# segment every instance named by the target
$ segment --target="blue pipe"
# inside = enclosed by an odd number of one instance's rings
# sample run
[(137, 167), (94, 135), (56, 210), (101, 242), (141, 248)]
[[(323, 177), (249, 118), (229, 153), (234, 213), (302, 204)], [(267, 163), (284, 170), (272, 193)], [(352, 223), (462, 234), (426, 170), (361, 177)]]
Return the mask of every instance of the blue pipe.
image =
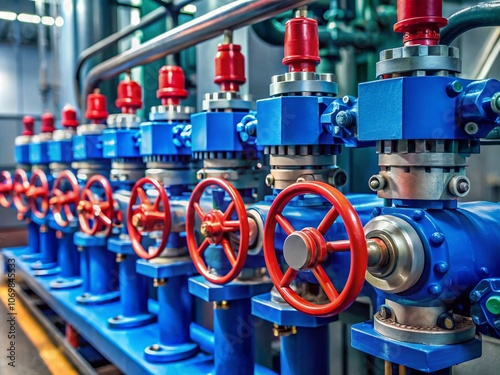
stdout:
[(61, 237), (58, 242), (58, 263), (61, 269), (60, 276), (64, 278), (68, 278), (75, 277), (80, 275), (80, 271), (79, 267), (80, 263), (80, 255), (74, 242), (73, 233), (62, 233)]
[(160, 314), (159, 313), (159, 302), (151, 298), (149, 298), (148, 301), (148, 309), (149, 313), (156, 315)]
[(90, 281), (89, 260), (89, 256), (88, 252), (85, 247), (81, 247), (82, 251), (79, 251), (80, 255), (80, 274), (81, 276), (83, 281), (82, 286), (83, 284), (83, 290), (85, 291), (89, 291), (90, 289), (90, 285), (91, 279)]
[(188, 290), (187, 276), (176, 276), (167, 279), (167, 284), (158, 288), (158, 295), (159, 309), (161, 312), (158, 316), (158, 321), (160, 329), (160, 343), (163, 345), (180, 345), (190, 342), (190, 324), (192, 320), (192, 308), (193, 300), (191, 295)]
[(122, 309), (122, 315), (126, 317), (134, 316), (148, 313), (148, 281), (146, 277), (135, 272), (137, 258), (139, 259), (134, 253), (126, 256), (122, 261), (118, 263), (119, 273), (120, 298)]
[(110, 252), (103, 246), (90, 246), (85, 249), (88, 254), (88, 273), (86, 277), (88, 280), (88, 293), (95, 295), (108, 293), (117, 290), (118, 284), (116, 281), (116, 266), (114, 254)]
[(215, 337), (213, 332), (206, 328), (198, 324), (193, 322), (190, 326), (190, 334), (191, 340), (199, 344), (201, 350), (207, 353), (212, 354), (214, 353), (215, 341)]
[(40, 228), (39, 230), (39, 225), (32, 221), (28, 223), (28, 242), (29, 254), (36, 254), (40, 252), (40, 242), (39, 238), (40, 234), (39, 235)]
[(281, 344), (280, 356), (281, 362), (281, 375), (288, 375), (315, 374), (324, 374), (329, 372), (328, 349), (328, 330), (327, 326), (313, 328), (297, 327), (297, 333), (289, 336), (282, 336), (280, 340)]
[(39, 232), (39, 241), (41, 257), (38, 268), (39, 269), (54, 268), (57, 264), (57, 244), (56, 231), (50, 228), (46, 225), (41, 225)]
[(215, 343), (214, 352), (215, 374), (220, 375), (254, 375), (254, 325), (252, 324), (251, 305), (250, 299), (229, 300), (229, 309), (219, 308), (214, 309), (214, 323)]

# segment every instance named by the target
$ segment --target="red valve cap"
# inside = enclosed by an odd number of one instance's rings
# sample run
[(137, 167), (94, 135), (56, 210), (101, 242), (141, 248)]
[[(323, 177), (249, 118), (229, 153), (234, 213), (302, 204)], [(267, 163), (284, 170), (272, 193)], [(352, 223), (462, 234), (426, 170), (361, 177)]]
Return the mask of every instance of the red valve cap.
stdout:
[(44, 133), (51, 133), (55, 130), (54, 123), (55, 122), (54, 117), (51, 113), (47, 112), (42, 115), (41, 120), (42, 123), (41, 128), (41, 132)]
[(320, 63), (319, 51), (319, 44), (318, 27), (317, 23), (314, 19), (301, 17), (289, 20), (286, 24), (284, 52), (283, 64), (289, 66), (289, 72), (316, 72), (316, 67)]
[(217, 53), (215, 57), (215, 75), (214, 82), (220, 86), (222, 92), (238, 92), (240, 86), (246, 82), (245, 71), (245, 62), (243, 54), (241, 52), (241, 46), (236, 44), (219, 44)]
[(32, 136), (34, 135), (34, 131), (35, 119), (31, 116), (24, 116), (22, 121), (23, 123), (24, 129), (22, 133), (22, 135), (28, 136)]
[(97, 91), (92, 93), (87, 96), (87, 110), (85, 114), (86, 118), (97, 123), (101, 123), (105, 121), (108, 117), (106, 97), (102, 94)]
[(162, 105), (179, 105), (182, 99), (187, 98), (188, 94), (185, 88), (185, 77), (182, 68), (178, 66), (163, 66), (159, 71), (159, 88), (157, 91), (157, 98), (161, 100)]
[(119, 83), (117, 90), (117, 99), (115, 103), (117, 108), (121, 109), (122, 113), (135, 113), (137, 109), (142, 108), (142, 89), (140, 85), (136, 82), (132, 80), (124, 80)]
[(76, 128), (79, 124), (78, 120), (77, 119), (77, 112), (75, 108), (69, 104), (68, 104), (64, 106), (62, 110), (62, 114), (61, 125), (66, 128)]

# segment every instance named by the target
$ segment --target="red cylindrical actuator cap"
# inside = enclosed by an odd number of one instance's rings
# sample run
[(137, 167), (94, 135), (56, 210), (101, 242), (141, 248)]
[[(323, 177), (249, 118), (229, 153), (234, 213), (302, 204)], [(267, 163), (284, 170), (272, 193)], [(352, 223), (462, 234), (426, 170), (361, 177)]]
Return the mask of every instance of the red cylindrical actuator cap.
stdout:
[(161, 100), (162, 105), (179, 105), (182, 99), (187, 98), (188, 94), (185, 88), (185, 76), (182, 68), (178, 66), (163, 66), (159, 71), (159, 87), (157, 91), (157, 98)]
[(61, 125), (66, 128), (76, 128), (79, 124), (78, 120), (77, 119), (77, 112), (75, 108), (69, 104), (66, 104), (63, 108), (62, 110), (62, 114)]
[(319, 41), (317, 21), (311, 18), (299, 17), (288, 20), (285, 27), (284, 57), (282, 62), (289, 67), (289, 72), (316, 72), (316, 66), (320, 63), (319, 50)]
[(439, 29), (447, 25), (447, 19), (442, 17), (442, 0), (397, 0), (397, 13), (398, 21), (394, 26), (394, 31), (403, 33), (403, 41), (405, 45), (438, 45), (440, 38)]
[(54, 127), (55, 122), (54, 117), (51, 113), (47, 112), (42, 115), (41, 120), (41, 133), (52, 133), (55, 129), (55, 125)]
[(23, 130), (22, 135), (28, 136), (32, 136), (34, 135), (34, 131), (35, 119), (31, 116), (24, 116), (22, 121), (24, 129)]
[(219, 44), (217, 53), (215, 57), (215, 75), (214, 82), (220, 86), (222, 92), (238, 92), (240, 86), (246, 82), (245, 71), (245, 62), (243, 54), (241, 52), (241, 46), (236, 44)]
[(134, 81), (129, 79), (125, 79), (119, 83), (117, 90), (117, 99), (115, 103), (116, 107), (120, 109), (122, 113), (135, 113), (137, 109), (141, 108), (143, 104), (142, 101), (142, 88), (138, 83)]
[(106, 97), (97, 90), (87, 96), (87, 110), (85, 115), (87, 119), (97, 123), (102, 123), (107, 119), (108, 115), (107, 108)]

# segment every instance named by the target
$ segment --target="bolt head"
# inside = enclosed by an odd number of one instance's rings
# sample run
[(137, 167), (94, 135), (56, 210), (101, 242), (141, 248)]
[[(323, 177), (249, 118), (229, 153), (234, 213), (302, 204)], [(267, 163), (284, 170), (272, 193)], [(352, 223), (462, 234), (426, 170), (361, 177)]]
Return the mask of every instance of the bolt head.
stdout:
[(433, 295), (439, 295), (442, 291), (442, 289), (440, 285), (438, 284), (432, 283), (434, 284), (430, 284), (428, 288), (428, 292)]
[(438, 246), (442, 244), (445, 240), (445, 237), (443, 233), (439, 232), (434, 232), (431, 236), (430, 241), (433, 246)]
[(422, 210), (415, 210), (412, 216), (415, 221), (419, 221), (423, 219), (425, 215), (425, 212)]
[(455, 97), (459, 95), (463, 90), (463, 86), (461, 82), (459, 81), (454, 81), (449, 84), (448, 84), (446, 89), (448, 96), (453, 97)]
[(161, 349), (160, 345), (156, 344), (153, 345), (148, 348), (152, 351), (159, 351)]
[(444, 262), (439, 262), (435, 264), (434, 268), (435, 272), (440, 274), (444, 274), (449, 271), (449, 267), (448, 263)]
[(349, 104), (351, 100), (350, 101), (350, 97), (346, 95), (346, 97), (345, 95), (342, 99), (343, 103), (348, 104)]
[(203, 172), (197, 172), (197, 179), (200, 180), (204, 179), (205, 177), (205, 173)]
[(390, 319), (392, 316), (392, 311), (388, 306), (384, 305), (381, 305), (379, 309), (379, 315), (384, 319)]
[(472, 122), (470, 122), (466, 124), (464, 128), (465, 132), (470, 135), (473, 135), (477, 133), (479, 129), (479, 127), (476, 123)]
[(273, 185), (274, 181), (274, 177), (270, 174), (268, 174), (265, 179), (265, 182), (268, 187), (269, 185), (269, 187)]

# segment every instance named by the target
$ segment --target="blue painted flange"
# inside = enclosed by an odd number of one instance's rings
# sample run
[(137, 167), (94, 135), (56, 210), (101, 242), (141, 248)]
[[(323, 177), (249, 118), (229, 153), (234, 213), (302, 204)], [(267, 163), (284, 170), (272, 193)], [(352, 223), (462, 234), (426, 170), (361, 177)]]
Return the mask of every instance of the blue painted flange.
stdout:
[(93, 295), (89, 293), (85, 293), (82, 295), (76, 297), (76, 301), (80, 304), (87, 305), (95, 305), (107, 303), (116, 301), (120, 299), (119, 291), (115, 291), (102, 294)]
[(118, 329), (122, 329), (133, 328), (145, 325), (152, 323), (156, 321), (156, 315), (148, 313), (145, 313), (132, 316), (127, 316), (119, 315), (115, 317), (108, 318), (108, 324), (110, 328)]
[(146, 360), (154, 363), (169, 362), (179, 361), (194, 356), (198, 351), (198, 344), (194, 343), (186, 343), (184, 344), (169, 346), (158, 344), (156, 344), (146, 348), (144, 352), (145, 358)]
[(220, 285), (214, 284), (208, 281), (202, 276), (196, 276), (189, 279), (189, 292), (207, 302), (220, 301), (227, 301), (252, 298), (250, 297), (267, 292), (272, 288), (272, 283), (270, 279), (266, 278), (255, 282), (249, 281), (239, 281), (237, 280), (225, 285)]
[(356, 349), (387, 361), (400, 364), (426, 373), (436, 371), (450, 367), (454, 365), (480, 357), (482, 352), (481, 340), (474, 339), (464, 343), (449, 345), (440, 345), (434, 346), (403, 342), (387, 338), (378, 333), (374, 329), (372, 321), (353, 325), (351, 331), (351, 345)]
[(290, 306), (286, 302), (280, 303), (273, 301), (269, 292), (265, 294), (256, 296), (252, 298), (252, 314), (267, 321), (269, 321), (284, 326), (307, 327), (311, 328), (323, 326), (332, 322), (338, 320), (338, 316), (328, 317), (329, 318), (311, 316), (298, 311)]
[(72, 278), (57, 278), (56, 280), (52, 280), (49, 284), (52, 289), (63, 289), (74, 288), (79, 286), (82, 285), (83, 281), (80, 277), (76, 277)]

